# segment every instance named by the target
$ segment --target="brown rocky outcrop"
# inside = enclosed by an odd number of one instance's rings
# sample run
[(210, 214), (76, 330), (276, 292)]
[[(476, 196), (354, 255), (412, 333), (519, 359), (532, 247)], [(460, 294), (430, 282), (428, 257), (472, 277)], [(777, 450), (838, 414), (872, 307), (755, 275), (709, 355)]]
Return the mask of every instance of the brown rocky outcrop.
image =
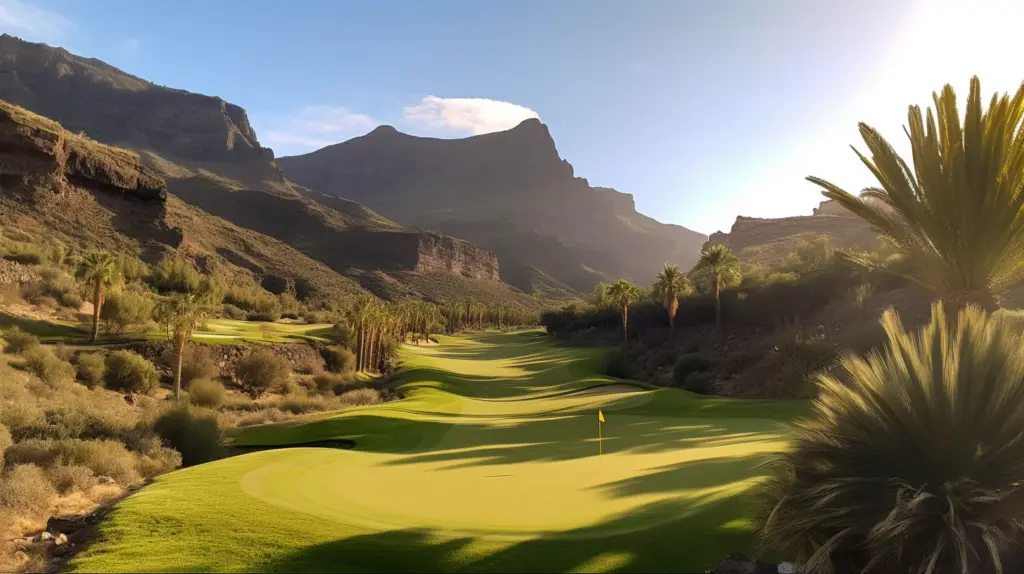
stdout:
[[(300, 372), (311, 372), (321, 370), (325, 367), (325, 362), (317, 349), (309, 345), (300, 343), (288, 344), (258, 345), (254, 344), (208, 345), (189, 343), (191, 345), (200, 345), (206, 347), (212, 354), (215, 362), (219, 368), (221, 376), (233, 376), (235, 367), (239, 361), (256, 348), (267, 349), (273, 353), (288, 360), (294, 370)], [(171, 348), (171, 344), (165, 340), (161, 342), (148, 342), (131, 344), (128, 348), (158, 365), (162, 363), (167, 351)]]

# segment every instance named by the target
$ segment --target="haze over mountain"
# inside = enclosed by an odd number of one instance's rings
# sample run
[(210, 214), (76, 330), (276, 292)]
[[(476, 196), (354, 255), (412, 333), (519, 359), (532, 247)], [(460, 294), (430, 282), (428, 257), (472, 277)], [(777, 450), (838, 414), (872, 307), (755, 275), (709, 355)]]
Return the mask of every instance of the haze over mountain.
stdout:
[(502, 279), (529, 292), (549, 285), (551, 279), (578, 291), (588, 291), (598, 282), (627, 278), (647, 285), (664, 263), (692, 266), (706, 236), (679, 226), (663, 224), (636, 211), (633, 196), (610, 188), (592, 187), (585, 178), (576, 177), (572, 165), (560, 157), (548, 127), (536, 119), (527, 119), (511, 130), (457, 139), (425, 138), (402, 133), (390, 126), (381, 126), (366, 135), (301, 156), (285, 157), (278, 160), (288, 178), (304, 186), (359, 202), (397, 221), (470, 240), (497, 253), (502, 264)]

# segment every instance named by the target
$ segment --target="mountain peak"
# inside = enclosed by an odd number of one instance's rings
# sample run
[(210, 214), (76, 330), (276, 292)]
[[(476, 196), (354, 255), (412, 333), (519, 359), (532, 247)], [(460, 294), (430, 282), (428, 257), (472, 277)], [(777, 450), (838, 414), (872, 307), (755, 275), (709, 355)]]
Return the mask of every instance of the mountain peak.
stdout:
[(400, 133), (396, 128), (390, 125), (379, 125), (372, 130), (366, 135), (391, 135)]

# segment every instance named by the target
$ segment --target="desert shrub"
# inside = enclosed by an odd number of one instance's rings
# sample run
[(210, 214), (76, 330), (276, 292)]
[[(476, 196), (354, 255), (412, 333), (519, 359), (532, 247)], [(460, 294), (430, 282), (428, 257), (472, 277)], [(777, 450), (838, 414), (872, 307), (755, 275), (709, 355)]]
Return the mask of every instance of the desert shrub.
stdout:
[(247, 312), (233, 304), (229, 303), (224, 303), (222, 310), (222, 316), (235, 320), (247, 320)]
[(75, 367), (77, 379), (90, 388), (97, 387), (103, 385), (106, 373), (105, 356), (101, 353), (82, 353), (77, 356)]
[[(204, 378), (208, 379), (220, 377), (220, 370), (213, 352), (208, 347), (188, 344), (184, 347), (182, 359), (181, 374), (182, 384), (187, 387), (191, 381)], [(173, 346), (168, 346), (162, 354), (161, 361), (165, 366), (173, 371), (177, 366), (177, 355)]]
[(265, 349), (257, 349), (252, 351), (237, 363), (235, 370), (235, 376), (244, 389), (252, 396), (257, 397), (289, 378), (291, 374), (291, 366), (287, 360), (274, 354), (270, 351)]
[(0, 507), (18, 510), (31, 513), (39, 513), (48, 510), (52, 502), (56, 496), (56, 492), (42, 469), (34, 465), (28, 464), (14, 466), (6, 470), (0, 477)]
[(34, 335), (25, 332), (15, 325), (2, 331), (2, 337), (5, 343), (4, 350), (5, 353), (19, 354), (36, 347), (40, 344), (39, 339)]
[(105, 361), (105, 368), (106, 372), (105, 379), (106, 387), (113, 390), (140, 393), (148, 393), (157, 387), (159, 379), (155, 366), (148, 360), (133, 352), (125, 350), (116, 350), (107, 355)]
[(339, 402), (347, 406), (363, 406), (376, 404), (382, 401), (380, 394), (377, 390), (369, 388), (363, 388), (361, 389), (356, 389), (344, 392), (338, 398)]
[(113, 440), (89, 440), (74, 438), (65, 438), (56, 440), (30, 439), (13, 444), (7, 451), (8, 464), (31, 464), (43, 468), (53, 467), (59, 465), (86, 467), (98, 476), (108, 476), (120, 484), (127, 485), (138, 483), (141, 479), (136, 467), (136, 455), (128, 450), (123, 443)]
[(203, 283), (203, 278), (190, 261), (179, 257), (168, 256), (163, 258), (150, 269), (149, 280), (150, 284), (161, 293), (173, 292), (184, 293), (198, 293)]
[(631, 366), (626, 352), (622, 348), (610, 350), (606, 357), (604, 372), (610, 376), (620, 378), (629, 378), (631, 374)]
[(882, 321), (889, 340), (882, 352), (863, 358), (848, 354), (842, 361), (843, 375), (836, 377), (822, 375), (817, 378), (818, 396), (786, 452), (775, 455), (770, 480), (763, 485), (759, 535), (764, 545), (797, 561), (805, 572), (866, 571), (883, 564), (885, 572), (995, 572), (1019, 539), (1021, 527), (1017, 513), (1005, 511), (1022, 494), (1024, 470), (1024, 419), (1018, 406), (1024, 402), (1024, 344), (1020, 335), (973, 307), (947, 318), (940, 306), (934, 305), (930, 324), (917, 332), (906, 332), (894, 311), (886, 311)]
[(122, 278), (128, 283), (145, 280), (150, 276), (150, 269), (148, 265), (140, 259), (136, 257), (122, 255), (119, 259), (119, 266)]
[(294, 396), (303, 394), (303, 388), (298, 382), (290, 378), (280, 379), (273, 387), (273, 389), (276, 393), (287, 396)]
[(713, 387), (713, 379), (710, 373), (699, 371), (691, 371), (681, 383), (681, 387), (686, 390), (696, 393), (703, 394), (710, 394)]
[(2, 469), (4, 465), (4, 453), (7, 448), (13, 444), (12, 436), (9, 429), (4, 424), (0, 424), (0, 469)]
[(328, 346), (321, 349), (321, 354), (325, 361), (327, 370), (337, 373), (351, 372), (355, 370), (355, 354), (348, 349), (342, 346)]
[(3, 255), (4, 259), (27, 265), (39, 265), (46, 262), (44, 253), (34, 247), (26, 246), (17, 251), (7, 253)]
[(155, 302), (150, 296), (132, 291), (124, 290), (110, 293), (105, 299), (99, 315), (106, 331), (115, 334), (129, 332), (137, 328), (146, 326), (152, 318)]
[(26, 301), (38, 305), (43, 306), (45, 300), (53, 301), (62, 306), (76, 309), (81, 306), (82, 300), (79, 290), (79, 285), (75, 278), (61, 269), (47, 267), (39, 270), (40, 280), (21, 285), (21, 295)]
[(337, 346), (349, 349), (353, 348), (355, 344), (355, 330), (346, 322), (338, 322), (332, 328), (328, 336)]
[(63, 361), (71, 362), (74, 356), (74, 352), (61, 340), (54, 345), (50, 347), (51, 350), (56, 357)]
[(705, 371), (711, 368), (712, 364), (710, 360), (698, 353), (688, 353), (679, 356), (676, 360), (673, 370), (673, 375), (675, 380), (680, 383), (685, 382), (691, 373)]
[(183, 466), (190, 466), (216, 460), (222, 456), (221, 433), (214, 413), (184, 406), (178, 406), (166, 411), (158, 417), (154, 424), (154, 431), (176, 450), (181, 453)]
[(47, 472), (50, 482), (60, 494), (66, 494), (70, 492), (84, 492), (96, 484), (96, 477), (93, 471), (87, 467), (78, 465), (57, 465), (48, 469)]
[(818, 371), (830, 365), (837, 356), (836, 348), (821, 334), (808, 333), (798, 325), (794, 324), (780, 329), (775, 336), (775, 347), (778, 351), (778, 363), (780, 367), (778, 395), (789, 397), (806, 397), (813, 393), (812, 377)]
[(356, 381), (351, 373), (334, 373), (326, 372), (317, 375), (313, 378), (317, 392), (324, 394), (332, 393), (340, 395), (346, 391), (364, 387), (363, 383)]
[(206, 378), (199, 378), (191, 381), (188, 391), (191, 404), (201, 407), (214, 408), (218, 408), (223, 405), (226, 397), (226, 391), (224, 387), (220, 382)]
[(763, 358), (764, 354), (756, 351), (748, 350), (734, 352), (727, 356), (722, 362), (723, 369), (729, 374), (738, 374), (757, 363)]
[(74, 381), (75, 371), (73, 366), (55, 356), (49, 348), (39, 345), (23, 353), (24, 365), (26, 370), (30, 372), (49, 385), (54, 386)]

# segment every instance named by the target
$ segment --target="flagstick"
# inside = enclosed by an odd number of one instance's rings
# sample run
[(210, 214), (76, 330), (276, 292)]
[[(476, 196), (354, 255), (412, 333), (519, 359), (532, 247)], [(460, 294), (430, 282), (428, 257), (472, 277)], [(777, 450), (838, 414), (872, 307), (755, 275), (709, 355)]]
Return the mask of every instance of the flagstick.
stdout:
[(599, 426), (599, 456), (600, 458), (603, 454), (603, 449), (602, 428), (602, 424), (599, 420), (598, 428)]

